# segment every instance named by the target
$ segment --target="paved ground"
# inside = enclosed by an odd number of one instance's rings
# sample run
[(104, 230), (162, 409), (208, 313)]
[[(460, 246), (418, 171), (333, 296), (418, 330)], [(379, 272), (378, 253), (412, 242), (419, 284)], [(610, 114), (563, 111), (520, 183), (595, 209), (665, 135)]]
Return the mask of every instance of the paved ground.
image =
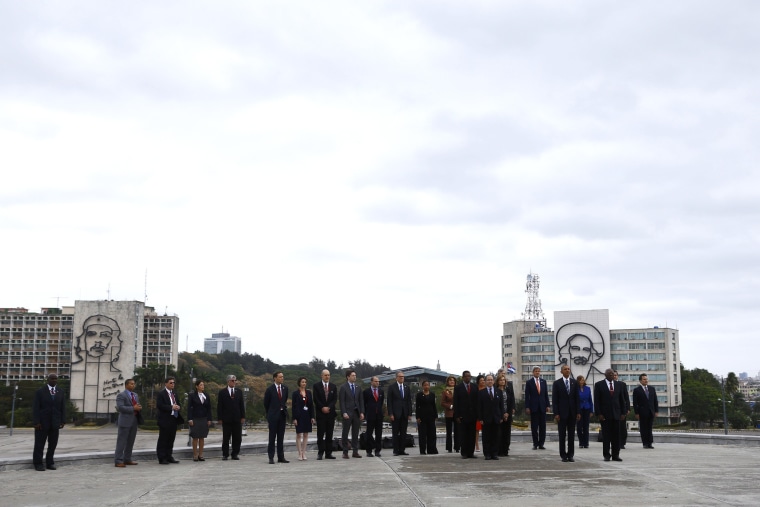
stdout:
[(57, 455), (58, 471), (37, 472), (29, 467), (33, 435), (29, 430), (16, 430), (12, 438), (2, 429), (0, 436), (0, 507), (55, 505), (59, 506), (162, 505), (286, 506), (301, 505), (375, 505), (381, 503), (394, 507), (415, 506), (471, 506), (516, 504), (526, 506), (723, 505), (760, 505), (757, 485), (760, 480), (760, 447), (735, 440), (726, 445), (659, 443), (655, 436), (655, 450), (645, 450), (633, 439), (622, 453), (623, 463), (602, 461), (601, 444), (593, 442), (590, 449), (577, 449), (575, 463), (561, 463), (554, 442), (548, 442), (546, 451), (533, 451), (527, 434), (517, 431), (510, 456), (497, 461), (463, 460), (455, 454), (420, 456), (417, 448), (410, 449), (410, 456), (394, 457), (387, 450), (382, 457), (317, 462), (315, 450), (308, 453), (308, 461), (295, 460), (294, 444), (285, 449), (289, 464), (268, 465), (265, 453), (266, 432), (248, 431), (240, 461), (222, 461), (219, 456), (220, 433), (211, 432), (206, 462), (193, 462), (184, 446), (187, 433), (179, 433), (175, 455), (182, 462), (177, 465), (158, 465), (152, 454), (157, 433), (139, 432), (137, 444), (140, 465), (123, 469), (114, 468), (111, 451), (116, 439), (114, 427), (92, 430), (64, 429)]

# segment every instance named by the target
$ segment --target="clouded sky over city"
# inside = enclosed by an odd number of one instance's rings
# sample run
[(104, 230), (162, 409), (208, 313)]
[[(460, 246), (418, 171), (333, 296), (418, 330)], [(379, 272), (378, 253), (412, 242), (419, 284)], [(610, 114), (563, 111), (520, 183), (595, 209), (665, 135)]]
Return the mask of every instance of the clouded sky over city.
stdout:
[(551, 327), (555, 310), (610, 309), (610, 328), (668, 326), (680, 328), (681, 360), (687, 368), (756, 373), (760, 370), (760, 252), (760, 58), (760, 4), (753, 1), (713, 2), (506, 1), (436, 2), (245, 2), (13, 2), (0, 7), (0, 166), (0, 247), (3, 270), (0, 307), (73, 305), (76, 299), (144, 300), (147, 274), (147, 304), (180, 317), (180, 349), (201, 350), (203, 338), (223, 330), (243, 338), (243, 349), (281, 363), (308, 362), (313, 356), (345, 363), (356, 358), (395, 367), (418, 365), (453, 371), (498, 369), (502, 323), (520, 317), (526, 304), (525, 279), (530, 271), (541, 275), (540, 298)]

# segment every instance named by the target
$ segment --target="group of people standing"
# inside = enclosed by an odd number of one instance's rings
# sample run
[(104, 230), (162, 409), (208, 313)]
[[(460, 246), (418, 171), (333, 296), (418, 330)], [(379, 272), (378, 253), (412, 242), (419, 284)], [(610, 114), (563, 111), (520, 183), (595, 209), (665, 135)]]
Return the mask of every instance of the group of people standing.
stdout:
[[(658, 411), (657, 395), (646, 374), (641, 374), (631, 404), (626, 386), (612, 369), (605, 370), (605, 379), (596, 383), (592, 393), (583, 376), (571, 377), (569, 365), (564, 364), (552, 386), (550, 401), (548, 386), (537, 366), (525, 386), (525, 411), (530, 416), (533, 449), (545, 449), (546, 415), (551, 411), (558, 426), (560, 455), (563, 462), (573, 462), (576, 430), (580, 449), (589, 447), (589, 420), (593, 412), (601, 424), (604, 461), (621, 461), (620, 450), (625, 448), (626, 416), (633, 407), (644, 448), (653, 449), (652, 426)], [(412, 416), (412, 394), (400, 370), (385, 393), (380, 387), (379, 377), (373, 376), (369, 387), (362, 390), (356, 383), (356, 371), (347, 370), (345, 383), (339, 388), (332, 382), (330, 370), (322, 370), (320, 381), (309, 389), (306, 377), (300, 377), (291, 399), (292, 420), (296, 433), (297, 460), (305, 460), (309, 434), (317, 427), (318, 460), (333, 459), (333, 433), (339, 404), (342, 427), (340, 446), (344, 459), (359, 458), (359, 433), (362, 422), (366, 421), (366, 457), (381, 456), (384, 407), (391, 422), (393, 456), (407, 455), (407, 428)], [(460, 452), (462, 459), (474, 458), (479, 432), (482, 432), (483, 452), (486, 461), (509, 455), (515, 399), (513, 386), (501, 369), (498, 374), (479, 375), (475, 384), (469, 371), (464, 371), (459, 384), (454, 376), (449, 376), (441, 396), (441, 405), (446, 421), (446, 452)], [(46, 385), (36, 392), (33, 407), (33, 421), (35, 429), (34, 465), (37, 471), (55, 470), (54, 455), (59, 431), (64, 425), (64, 392), (56, 388), (57, 375), (50, 374)], [(239, 460), (245, 411), (243, 393), (236, 386), (236, 376), (228, 375), (226, 387), (217, 394), (217, 419), (223, 430), (222, 459)], [(115, 466), (138, 465), (131, 457), (138, 427), (144, 421), (133, 379), (126, 379), (124, 390), (115, 398), (118, 415)], [(282, 371), (273, 373), (273, 383), (265, 390), (264, 403), (269, 430), (268, 455), (270, 464), (289, 462), (285, 457), (283, 439), (288, 416), (288, 391)], [(156, 396), (158, 435), (156, 454), (160, 464), (179, 463), (172, 455), (177, 428), (184, 422), (174, 390), (175, 377), (167, 377), (164, 388)], [(204, 443), (213, 420), (210, 401), (203, 380), (198, 380), (188, 398), (188, 422), (193, 450), (193, 461), (203, 461)], [(415, 397), (420, 454), (438, 454), (436, 429), (439, 407), (426, 379)], [(49, 447), (43, 462), (45, 442)]]
[(639, 375), (640, 385), (633, 390), (634, 401), (631, 405), (627, 385), (618, 379), (618, 374), (611, 369), (605, 370), (605, 378), (594, 385), (593, 396), (582, 375), (572, 379), (569, 365), (563, 364), (560, 371), (562, 375), (552, 384), (552, 397), (550, 403), (546, 381), (540, 377), (540, 367), (533, 367), (533, 378), (527, 381), (525, 387), (526, 413), (530, 415), (533, 449), (545, 449), (546, 415), (551, 410), (558, 428), (560, 456), (563, 462), (573, 462), (575, 436), (576, 430), (580, 448), (589, 448), (589, 422), (591, 414), (595, 414), (600, 421), (604, 461), (621, 461), (620, 450), (625, 448), (627, 433), (626, 418), (632, 407), (639, 422), (639, 429), (644, 448), (653, 449), (652, 430), (654, 419), (658, 414), (658, 401), (654, 388), (648, 385), (648, 378), (646, 374)]

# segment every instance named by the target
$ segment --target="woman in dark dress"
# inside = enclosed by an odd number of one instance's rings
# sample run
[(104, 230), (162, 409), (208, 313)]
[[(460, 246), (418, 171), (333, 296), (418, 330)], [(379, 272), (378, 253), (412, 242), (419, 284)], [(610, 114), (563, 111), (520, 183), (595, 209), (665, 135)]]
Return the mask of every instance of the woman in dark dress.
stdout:
[(192, 437), (193, 457), (193, 461), (205, 461), (203, 456), (204, 442), (208, 434), (212, 419), (210, 399), (205, 393), (205, 384), (201, 379), (195, 382), (196, 389), (194, 393), (190, 393), (188, 397), (188, 423), (190, 427), (190, 436)]
[(311, 392), (307, 387), (307, 379), (300, 376), (297, 382), (298, 388), (292, 395), (292, 409), (293, 421), (297, 434), (296, 439), (296, 443), (299, 456), (297, 460), (306, 460), (305, 451), (306, 453), (308, 442), (308, 435), (312, 430), (312, 426), (315, 422), (314, 405)]
[(437, 439), (436, 432), (436, 421), (438, 417), (438, 408), (436, 402), (435, 394), (430, 391), (430, 382), (425, 379), (422, 383), (422, 391), (418, 392), (416, 396), (416, 415), (418, 426), (419, 444), (420, 454), (438, 454), (436, 443)]

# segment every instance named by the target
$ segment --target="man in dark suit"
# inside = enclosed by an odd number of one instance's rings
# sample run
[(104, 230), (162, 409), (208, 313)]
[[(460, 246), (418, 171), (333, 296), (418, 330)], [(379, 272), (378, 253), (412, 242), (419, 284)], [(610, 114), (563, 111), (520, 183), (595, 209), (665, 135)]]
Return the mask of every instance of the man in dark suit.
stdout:
[(613, 369), (613, 379), (621, 383), (624, 388), (623, 392), (624, 396), (625, 406), (624, 412), (625, 418), (620, 421), (620, 448), (624, 450), (627, 442), (628, 433), (627, 424), (626, 418), (630, 411), (631, 407), (629, 392), (627, 386), (625, 382), (619, 380), (619, 376), (617, 371)]
[(577, 381), (570, 376), (570, 366), (564, 363), (561, 368), (561, 377), (553, 382), (552, 399), (552, 406), (555, 420), (558, 426), (560, 455), (563, 462), (574, 462), (574, 436), (576, 423), (580, 418), (580, 401)]
[(505, 406), (503, 397), (504, 393), (494, 387), (494, 378), (491, 373), (485, 376), (486, 388), (478, 392), (478, 419), (481, 423), (482, 427), (483, 443), (483, 453), (486, 460), (499, 460), (498, 456), (499, 428), (501, 424), (508, 416), (505, 410)]
[(123, 468), (127, 465), (138, 465), (132, 459), (132, 453), (137, 431), (138, 425), (143, 423), (143, 418), (141, 413), (142, 407), (138, 400), (137, 394), (134, 393), (135, 383), (134, 379), (127, 379), (125, 382), (125, 390), (117, 394), (116, 401), (116, 407), (118, 412), (117, 431), (117, 439), (115, 453), (115, 466)]
[(625, 388), (623, 384), (614, 380), (614, 371), (609, 367), (605, 372), (605, 379), (596, 383), (594, 387), (594, 404), (595, 414), (601, 423), (603, 442), (603, 455), (605, 461), (623, 461), (619, 456), (620, 448), (620, 421), (625, 419), (625, 400), (623, 392)]
[(315, 410), (317, 429), (318, 460), (327, 459), (336, 459), (332, 455), (333, 433), (336, 414), (335, 408), (338, 397), (338, 391), (336, 385), (330, 382), (331, 372), (325, 368), (321, 375), (322, 380), (313, 385), (313, 397), (315, 406)]
[(228, 460), (230, 453), (230, 439), (232, 442), (231, 456), (232, 460), (239, 460), (239, 455), (242, 439), (242, 426), (245, 420), (245, 409), (242, 391), (236, 387), (236, 375), (227, 375), (227, 386), (219, 391), (218, 395), (217, 412), (217, 418), (223, 429), (222, 452), (223, 456), (222, 460)]
[(531, 429), (533, 445), (533, 449), (544, 449), (546, 426), (546, 413), (551, 409), (546, 381), (540, 377), (541, 369), (537, 366), (533, 368), (533, 377), (526, 382), (525, 389), (525, 400), (526, 414), (530, 415), (531, 419)]
[(367, 423), (366, 436), (366, 453), (368, 457), (372, 457), (374, 452), (374, 456), (380, 457), (382, 446), (383, 408), (385, 400), (385, 396), (383, 392), (379, 387), (379, 379), (376, 375), (371, 378), (371, 386), (363, 391), (363, 396), (365, 415), (365, 419)]
[(360, 389), (356, 384), (356, 373), (353, 369), (346, 372), (346, 383), (340, 387), (339, 394), (340, 408), (343, 421), (342, 436), (343, 459), (349, 459), (348, 450), (348, 434), (351, 430), (351, 446), (353, 450), (352, 456), (357, 459), (362, 457), (359, 452), (358, 439), (361, 423), (364, 419), (364, 401)]
[(454, 416), (455, 422), (459, 425), (460, 439), (460, 453), (463, 459), (474, 458), (475, 445), (477, 436), (476, 432), (477, 410), (477, 387), (471, 384), (471, 373), (465, 370), (462, 374), (462, 382), (454, 388)]
[(653, 449), (653, 438), (652, 431), (654, 418), (658, 416), (659, 407), (656, 392), (652, 386), (648, 386), (648, 378), (647, 374), (640, 374), (639, 377), (640, 386), (636, 387), (633, 392), (633, 406), (636, 418), (639, 422), (639, 430), (643, 447), (649, 449)]
[(279, 371), (273, 374), (273, 383), (270, 387), (266, 389), (264, 399), (264, 407), (267, 414), (267, 418), (269, 429), (269, 441), (268, 448), (269, 464), (274, 464), (275, 444), (275, 439), (278, 459), (279, 463), (289, 463), (284, 456), (283, 440), (288, 413), (287, 409), (288, 389), (283, 383), (284, 377), (283, 372)]
[(173, 456), (173, 447), (176, 435), (177, 427), (185, 421), (180, 413), (181, 408), (174, 390), (175, 386), (175, 377), (168, 377), (165, 381), (165, 389), (159, 392), (156, 398), (157, 418), (157, 423), (159, 427), (159, 433), (156, 450), (157, 457), (160, 464), (179, 463)]
[[(51, 372), (47, 379), (47, 384), (36, 391), (33, 402), (33, 424), (35, 431), (35, 440), (33, 454), (33, 463), (37, 471), (56, 470), (54, 459), (54, 454), (59, 437), (59, 430), (65, 426), (65, 409), (64, 394), (62, 390), (57, 388), (57, 375)], [(48, 446), (43, 465), (43, 452), (46, 441)]]
[(393, 447), (393, 456), (408, 455), (405, 451), (405, 443), (407, 432), (408, 423), (411, 418), (412, 408), (412, 397), (408, 386), (404, 384), (405, 375), (402, 371), (398, 371), (396, 375), (396, 380), (392, 383), (388, 389), (387, 398), (387, 409), (391, 420)]

